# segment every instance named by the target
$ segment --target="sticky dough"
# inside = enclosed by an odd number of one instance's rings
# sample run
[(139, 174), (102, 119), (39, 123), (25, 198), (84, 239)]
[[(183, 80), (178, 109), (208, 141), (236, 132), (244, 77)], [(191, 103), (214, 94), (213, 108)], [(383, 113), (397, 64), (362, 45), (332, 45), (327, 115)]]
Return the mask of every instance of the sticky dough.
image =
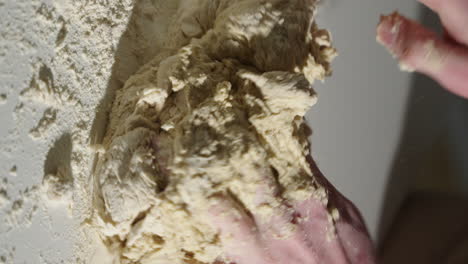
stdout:
[(316, 96), (310, 85), (316, 80), (321, 80), (331, 73), (329, 65), (336, 53), (331, 45), (328, 31), (319, 29), (314, 22), (316, 0), (188, 0), (182, 1), (170, 27), (165, 49), (127, 81), (124, 87), (118, 91), (110, 114), (108, 127), (94, 175), (94, 213), (92, 222), (103, 242), (119, 263), (212, 263), (222, 252), (217, 232), (207, 220), (206, 212), (212, 205), (213, 196), (223, 193), (233, 196), (248, 210), (267, 217), (277, 201), (270, 200), (260, 204), (255, 202), (255, 196), (261, 183), (274, 179), (283, 191), (278, 198), (297, 202), (311, 197), (321, 187), (315, 181), (306, 158), (309, 153), (308, 132), (303, 116), (316, 101)]

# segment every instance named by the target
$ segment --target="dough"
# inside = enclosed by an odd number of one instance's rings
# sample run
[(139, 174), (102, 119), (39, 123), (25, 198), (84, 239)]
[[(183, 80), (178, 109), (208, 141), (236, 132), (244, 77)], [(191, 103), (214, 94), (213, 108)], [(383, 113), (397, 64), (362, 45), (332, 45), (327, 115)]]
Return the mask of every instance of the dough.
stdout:
[(94, 214), (92, 223), (116, 263), (211, 263), (223, 253), (217, 233), (207, 221), (206, 214), (217, 194), (222, 193), (232, 196), (242, 204), (246, 210), (262, 214), (266, 219), (277, 201), (255, 202), (260, 183), (273, 182), (282, 190), (277, 199), (299, 201), (309, 198), (321, 188), (314, 178), (306, 158), (309, 153), (309, 131), (304, 122), (304, 115), (316, 101), (316, 96), (310, 85), (316, 80), (323, 80), (330, 72), (329, 64), (337, 53), (331, 45), (328, 31), (319, 29), (314, 22), (316, 0), (187, 0), (181, 2), (178, 13), (174, 16), (164, 50), (127, 81), (124, 87), (118, 91), (110, 115), (110, 122), (98, 160), (94, 176)]

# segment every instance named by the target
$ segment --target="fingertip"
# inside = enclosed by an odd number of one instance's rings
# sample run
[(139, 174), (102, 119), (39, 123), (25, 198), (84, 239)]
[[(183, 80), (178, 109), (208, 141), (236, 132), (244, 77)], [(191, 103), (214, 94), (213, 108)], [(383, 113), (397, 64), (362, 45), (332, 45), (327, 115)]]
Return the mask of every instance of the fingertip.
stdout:
[(381, 16), (380, 21), (377, 27), (377, 39), (376, 37), (377, 42), (386, 47), (389, 52), (394, 56), (398, 56), (399, 51), (398, 48), (398, 38), (400, 33), (401, 27), (405, 19), (395, 11), (391, 15), (386, 15)]

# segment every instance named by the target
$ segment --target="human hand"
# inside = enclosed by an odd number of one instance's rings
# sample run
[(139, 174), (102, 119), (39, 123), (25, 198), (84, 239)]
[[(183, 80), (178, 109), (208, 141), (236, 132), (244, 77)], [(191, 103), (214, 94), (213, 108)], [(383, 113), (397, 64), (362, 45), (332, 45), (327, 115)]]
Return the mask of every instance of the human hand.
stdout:
[[(273, 217), (268, 221), (264, 221), (260, 215), (255, 212), (247, 212), (235, 201), (226, 196), (221, 196), (216, 199), (216, 204), (210, 211), (209, 217), (211, 222), (220, 232), (220, 237), (225, 253), (225, 260), (214, 263), (217, 264), (231, 263), (240, 264), (367, 264), (376, 263), (374, 258), (373, 247), (360, 214), (351, 202), (342, 196), (322, 175), (312, 160), (311, 162), (313, 171), (328, 194), (328, 206), (332, 205), (337, 209), (332, 210), (317, 199), (313, 197), (305, 201), (292, 204), (284, 203), (273, 209)], [(264, 190), (270, 189), (266, 185)], [(291, 225), (295, 229), (290, 229)]]
[(431, 31), (425, 28), (421, 25), (400, 15), (396, 12), (387, 16), (382, 16), (381, 20), (377, 28), (377, 40), (389, 50), (400, 62), (403, 69), (415, 70), (430, 76), (450, 91), (468, 99), (468, 1), (464, 0), (418, 0), (438, 14), (445, 29), (445, 36), (441, 38)]

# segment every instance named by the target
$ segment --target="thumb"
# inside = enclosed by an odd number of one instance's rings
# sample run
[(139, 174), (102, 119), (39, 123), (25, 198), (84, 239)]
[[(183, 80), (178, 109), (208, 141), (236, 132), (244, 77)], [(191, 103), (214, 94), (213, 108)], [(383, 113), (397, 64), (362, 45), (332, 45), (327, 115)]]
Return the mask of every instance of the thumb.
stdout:
[(468, 48), (452, 43), (444, 41), (437, 36), (434, 32), (430, 31), (419, 24), (396, 13), (387, 16), (383, 16), (380, 23), (377, 28), (377, 41), (386, 47), (400, 62), (402, 69), (413, 70), (429, 75), (450, 91), (463, 97), (468, 98)]

